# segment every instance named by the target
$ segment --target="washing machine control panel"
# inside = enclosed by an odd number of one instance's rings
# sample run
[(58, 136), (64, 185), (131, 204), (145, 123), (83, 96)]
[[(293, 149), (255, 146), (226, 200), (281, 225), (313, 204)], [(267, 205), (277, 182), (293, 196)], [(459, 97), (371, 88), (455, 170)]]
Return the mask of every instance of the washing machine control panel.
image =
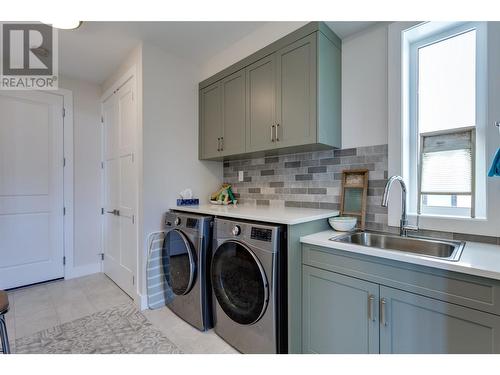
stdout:
[(272, 238), (272, 230), (270, 229), (260, 228), (256, 227), (252, 227), (251, 230), (251, 239), (253, 239), (267, 242), (271, 242)]

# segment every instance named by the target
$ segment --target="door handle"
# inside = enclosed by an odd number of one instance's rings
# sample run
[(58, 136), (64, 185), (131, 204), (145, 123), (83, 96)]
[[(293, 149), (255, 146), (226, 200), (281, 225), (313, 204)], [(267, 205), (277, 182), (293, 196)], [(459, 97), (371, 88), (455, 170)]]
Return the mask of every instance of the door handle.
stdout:
[(280, 140), (278, 134), (278, 132), (280, 124), (278, 124), (280, 123), (276, 124), (275, 136), (276, 142), (279, 142)]
[(368, 314), (369, 320), (374, 321), (375, 321), (374, 313), (374, 304), (375, 298), (373, 295), (369, 295), (368, 300)]
[(275, 143), (273, 142), (275, 142), (274, 136), (274, 133), (275, 125), (272, 125), (271, 128), (271, 142)]
[(380, 301), (380, 321), (383, 326), (387, 326), (386, 313), (386, 308), (387, 302), (385, 298), (382, 298)]
[(217, 149), (218, 152), (221, 151), (220, 148), (220, 137), (218, 137), (217, 140), (218, 144)]
[(120, 211), (116, 209), (111, 210), (113, 211), (106, 211), (107, 213), (112, 214), (118, 216), (120, 216)]

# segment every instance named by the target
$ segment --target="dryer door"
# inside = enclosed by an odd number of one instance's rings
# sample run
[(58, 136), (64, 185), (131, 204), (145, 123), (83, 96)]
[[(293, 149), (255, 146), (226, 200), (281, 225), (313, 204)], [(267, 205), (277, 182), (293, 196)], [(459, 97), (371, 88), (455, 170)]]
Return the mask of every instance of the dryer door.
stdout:
[(163, 250), (167, 260), (163, 265), (164, 273), (168, 284), (176, 295), (185, 295), (190, 291), (195, 281), (196, 273), (196, 255), (193, 247), (191, 243), (184, 233), (176, 229), (167, 232), (165, 237)]
[(246, 246), (236, 241), (227, 241), (217, 248), (212, 258), (211, 275), (213, 290), (218, 303), (229, 318), (238, 323), (244, 325), (252, 324), (256, 322), (261, 318), (265, 311), (269, 301), (269, 285), (263, 268), (260, 262), (253, 252)]

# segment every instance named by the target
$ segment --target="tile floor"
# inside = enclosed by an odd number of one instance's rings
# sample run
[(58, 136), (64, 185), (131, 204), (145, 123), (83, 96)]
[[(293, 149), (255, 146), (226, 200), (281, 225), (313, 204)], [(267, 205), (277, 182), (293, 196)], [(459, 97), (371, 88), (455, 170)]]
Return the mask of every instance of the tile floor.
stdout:
[[(74, 279), (51, 282), (15, 290), (9, 292), (10, 311), (6, 315), (6, 319), (11, 349), (15, 354), (15, 339), (23, 337), (45, 329), (89, 315), (95, 312), (105, 310), (124, 303), (133, 301), (106, 276), (101, 273)], [(146, 310), (142, 312), (150, 322), (159, 329), (175, 344), (185, 353), (214, 354), (239, 353), (228, 345), (211, 330), (207, 332), (201, 332), (191, 326), (171, 312), (167, 307), (155, 310)]]

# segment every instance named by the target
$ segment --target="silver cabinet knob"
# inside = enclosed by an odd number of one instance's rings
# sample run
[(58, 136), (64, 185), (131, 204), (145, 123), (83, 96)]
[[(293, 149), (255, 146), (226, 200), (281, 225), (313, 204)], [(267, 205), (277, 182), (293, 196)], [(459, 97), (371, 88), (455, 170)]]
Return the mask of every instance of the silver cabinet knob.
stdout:
[(237, 225), (235, 225), (232, 229), (232, 233), (234, 236), (238, 236), (240, 234), (241, 230), (241, 228)]

